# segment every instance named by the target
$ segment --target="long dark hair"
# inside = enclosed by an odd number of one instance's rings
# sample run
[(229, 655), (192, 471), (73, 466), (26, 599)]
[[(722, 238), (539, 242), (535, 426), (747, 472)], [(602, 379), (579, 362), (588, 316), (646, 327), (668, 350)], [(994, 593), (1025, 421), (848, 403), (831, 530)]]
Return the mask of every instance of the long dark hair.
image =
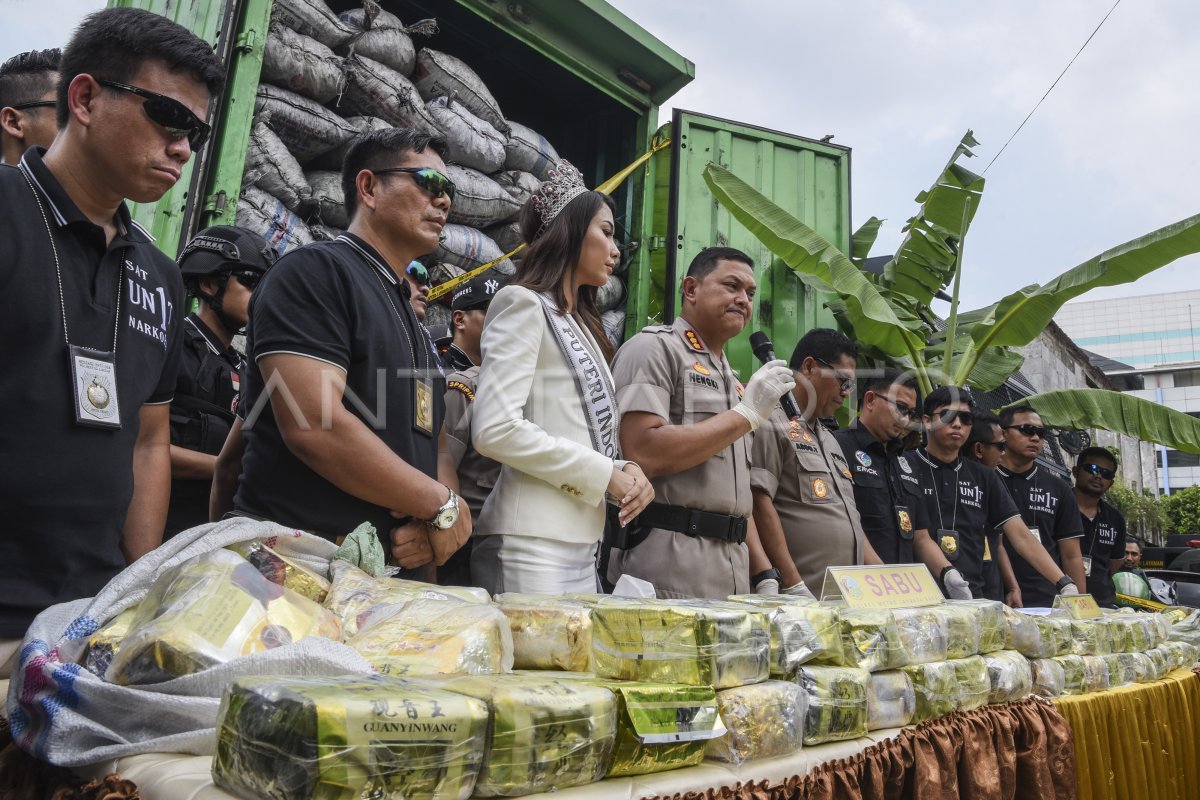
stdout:
[[(563, 311), (568, 306), (563, 287), (563, 278), (577, 269), (584, 238), (592, 220), (603, 205), (615, 214), (615, 203), (609, 195), (590, 191), (570, 201), (544, 231), (539, 232), (542, 222), (540, 215), (529, 201), (522, 210), (519, 225), (522, 236), (529, 246), (517, 269), (514, 284), (539, 292), (549, 293)], [(575, 307), (581, 318), (601, 349), (605, 360), (611, 362), (614, 349), (603, 328), (596, 302), (597, 287), (578, 286)]]

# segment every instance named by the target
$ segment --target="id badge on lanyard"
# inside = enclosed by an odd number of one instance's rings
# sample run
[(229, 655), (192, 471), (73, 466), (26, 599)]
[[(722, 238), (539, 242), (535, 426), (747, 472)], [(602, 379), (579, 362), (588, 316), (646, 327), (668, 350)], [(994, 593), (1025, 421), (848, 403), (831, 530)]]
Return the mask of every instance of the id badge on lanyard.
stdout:
[(102, 351), (76, 345), (68, 345), (70, 365), (74, 396), (75, 423), (82, 426), (117, 430), (121, 428), (121, 421), (115, 369), (115, 354), (110, 351)]
[(1085, 577), (1091, 577), (1092, 565), (1092, 556), (1083, 556), (1083, 562), (1085, 573)]

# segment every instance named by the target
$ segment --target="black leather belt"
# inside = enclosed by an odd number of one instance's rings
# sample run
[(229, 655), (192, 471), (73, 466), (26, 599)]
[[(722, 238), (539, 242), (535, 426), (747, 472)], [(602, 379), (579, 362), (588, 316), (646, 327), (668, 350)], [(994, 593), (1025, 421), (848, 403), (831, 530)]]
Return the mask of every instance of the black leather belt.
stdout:
[(714, 513), (685, 507), (656, 503), (651, 503), (638, 517), (635, 524), (646, 527), (664, 529), (682, 533), (691, 536), (710, 538), (740, 544), (745, 542), (747, 521), (745, 517)]

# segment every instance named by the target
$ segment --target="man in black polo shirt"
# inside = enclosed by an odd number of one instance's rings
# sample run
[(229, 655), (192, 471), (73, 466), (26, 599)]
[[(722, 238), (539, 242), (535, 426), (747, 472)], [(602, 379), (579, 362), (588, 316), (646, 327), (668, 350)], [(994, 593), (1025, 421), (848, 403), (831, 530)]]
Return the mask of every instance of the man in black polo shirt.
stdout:
[[(1000, 421), (1005, 433), (1007, 446), (997, 471), (1018, 508), (1033, 541), (1039, 544), (1075, 583), (1080, 591), (1087, 591), (1080, 545), (1083, 532), (1077, 505), (1070, 487), (1063, 481), (1036, 465), (1035, 460), (1041, 451), (1046, 430), (1039, 415), (1029, 406), (1016, 406), (1001, 410)], [(1016, 594), (1010, 586), (1006, 596), (1010, 604), (1034, 607), (1050, 607), (1057, 592), (1053, 583), (1027, 561), (1028, 556), (1015, 550), (1016, 540), (1006, 535), (1003, 550), (999, 555), (1002, 576), (1006, 571), (1005, 560), (1009, 562), (1016, 581)]]
[(247, 335), (250, 361), (246, 375), (243, 472), (234, 502), (237, 510), (336, 539), (365, 521), (375, 526), (398, 564), (410, 569), (445, 561), (471, 534), (471, 514), (454, 492), (436, 480), (445, 384), (427, 334), (414, 313), (404, 272), (416, 256), (435, 250), (455, 189), (445, 176), (444, 141), (406, 129), (386, 129), (360, 137), (345, 156), (342, 179), (351, 222), (347, 233), (332, 241), (315, 243), (285, 255), (270, 271), (252, 297)]
[(1103, 500), (1105, 493), (1111, 488), (1117, 467), (1116, 456), (1108, 449), (1101, 447), (1088, 447), (1078, 455), (1073, 473), (1075, 479), (1074, 496), (1079, 508), (1084, 534), (1082, 545), (1084, 568), (1089, 591), (1100, 606), (1115, 607), (1115, 589), (1112, 574), (1124, 567), (1126, 554), (1126, 521), (1119, 511)]
[(974, 598), (983, 597), (983, 557), (985, 548), (996, 553), (1000, 531), (1007, 538), (1014, 538), (1014, 548), (1039, 569), (1064, 594), (1078, 594), (1074, 581), (1062, 572), (1042, 547), (1035, 542), (1022, 520), (1018, 509), (995, 472), (974, 461), (961, 458), (960, 451), (973, 424), (973, 407), (966, 390), (945, 386), (934, 389), (924, 401), (924, 420), (928, 437), (927, 446), (912, 459), (923, 488), (931, 527), (935, 525), (934, 539), (952, 565), (968, 580)]
[[(173, 186), (202, 136), (209, 98), (222, 84), (222, 69), (210, 46), (167, 18), (132, 8), (108, 8), (86, 17), (62, 56), (57, 110), (60, 133), (48, 151), (29, 149), (17, 168), (0, 168), (0, 292), (6, 300), (0, 328), (6, 358), (0, 376), (0, 454), (0, 640), (20, 639), (35, 615), (50, 605), (93, 595), (127, 564), (160, 544), (168, 502), (170, 474), (168, 416), (179, 357), (183, 294), (178, 269), (131, 218), (124, 199), (151, 203)], [(153, 105), (137, 91), (159, 96)]]
[(889, 564), (924, 562), (934, 576), (941, 575), (948, 596), (955, 599), (971, 599), (970, 587), (960, 573), (952, 567), (930, 536), (923, 493), (911, 459), (904, 455), (901, 437), (917, 410), (916, 384), (911, 376), (892, 368), (886, 368), (866, 384), (858, 417), (849, 427), (834, 434), (852, 471), (855, 500), (867, 538), (882, 561)]
[(57, 48), (24, 52), (12, 57), (0, 65), (0, 164), (16, 165), (26, 150), (34, 146), (48, 148), (57, 134), (55, 109), (56, 105), (56, 86), (61, 53)]
[[(966, 444), (961, 452), (963, 456), (993, 470), (999, 465), (1007, 445), (999, 418), (989, 412), (975, 410), (973, 423)], [(1016, 583), (1007, 560), (1004, 561), (1008, 572), (1002, 577), (1000, 573), (1000, 560), (997, 556), (1000, 548), (993, 549), (989, 543), (985, 543), (983, 562), (984, 584), (984, 597), (992, 600), (1003, 601), (1005, 597), (1004, 586), (1015, 587)]]

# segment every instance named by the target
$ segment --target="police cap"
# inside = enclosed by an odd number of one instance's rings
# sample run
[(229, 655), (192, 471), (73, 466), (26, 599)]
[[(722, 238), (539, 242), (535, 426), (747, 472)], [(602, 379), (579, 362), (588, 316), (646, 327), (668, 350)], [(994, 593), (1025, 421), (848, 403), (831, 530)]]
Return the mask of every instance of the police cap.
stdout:
[(191, 239), (180, 255), (178, 262), (183, 277), (202, 277), (241, 268), (265, 272), (276, 260), (277, 254), (261, 236), (246, 229), (234, 226), (223, 225), (210, 227), (203, 230)]
[(497, 292), (507, 284), (507, 277), (490, 270), (474, 278), (456, 289), (452, 296), (451, 307), (452, 311), (462, 310), (485, 309)]

